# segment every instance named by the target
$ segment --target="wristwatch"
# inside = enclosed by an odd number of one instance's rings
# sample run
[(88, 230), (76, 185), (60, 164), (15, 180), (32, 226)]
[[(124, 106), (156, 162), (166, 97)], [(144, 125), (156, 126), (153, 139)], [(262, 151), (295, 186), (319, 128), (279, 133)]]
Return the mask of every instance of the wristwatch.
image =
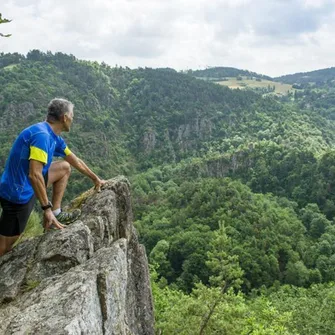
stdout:
[(48, 200), (48, 204), (43, 206), (41, 206), (42, 210), (44, 211), (48, 209), (53, 207), (52, 203), (49, 201)]

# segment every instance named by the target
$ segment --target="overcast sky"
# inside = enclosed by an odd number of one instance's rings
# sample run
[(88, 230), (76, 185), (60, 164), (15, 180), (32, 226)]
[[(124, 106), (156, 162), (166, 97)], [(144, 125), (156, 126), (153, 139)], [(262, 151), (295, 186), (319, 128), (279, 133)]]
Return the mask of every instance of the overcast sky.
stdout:
[(0, 12), (5, 18), (12, 19), (12, 23), (0, 25), (0, 33), (13, 33), (12, 38), (0, 38), (0, 52), (17, 52), (26, 54), (29, 50), (36, 49), (46, 51), (70, 53), (80, 59), (103, 61), (112, 66), (117, 65), (135, 67), (170, 67), (178, 70), (187, 69), (201, 69), (214, 66), (229, 66), (274, 76), (335, 66), (335, 0), (94, 0), (0, 0)]

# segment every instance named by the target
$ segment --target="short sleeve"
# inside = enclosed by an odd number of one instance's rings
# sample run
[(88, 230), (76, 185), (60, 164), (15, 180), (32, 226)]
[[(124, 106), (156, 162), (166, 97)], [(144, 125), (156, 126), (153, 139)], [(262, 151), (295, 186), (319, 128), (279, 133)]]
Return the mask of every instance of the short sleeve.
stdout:
[(49, 139), (48, 134), (42, 133), (43, 132), (34, 134), (32, 138), (30, 143), (30, 147), (29, 160), (34, 160), (42, 162), (43, 164), (47, 164), (48, 160), (48, 147)]
[(71, 153), (70, 149), (68, 147), (62, 137), (59, 137), (57, 142), (56, 143), (55, 151), (54, 152), (54, 156), (57, 157), (64, 157), (70, 155)]

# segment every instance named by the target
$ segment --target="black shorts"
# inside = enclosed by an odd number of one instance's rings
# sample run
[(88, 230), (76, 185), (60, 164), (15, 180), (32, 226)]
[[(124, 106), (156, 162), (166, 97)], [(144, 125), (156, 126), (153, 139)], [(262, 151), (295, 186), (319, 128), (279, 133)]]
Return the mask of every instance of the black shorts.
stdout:
[[(16, 236), (22, 234), (25, 228), (32, 210), (33, 210), (36, 198), (34, 194), (27, 204), (19, 204), (13, 203), (2, 198), (0, 198), (0, 201), (2, 209), (2, 213), (0, 219), (0, 235), (7, 236)], [(48, 178), (48, 174), (44, 175), (45, 185), (47, 185)]]
[(28, 221), (30, 215), (34, 207), (35, 201), (35, 195), (33, 195), (29, 202), (25, 204), (16, 204), (8, 201), (4, 199), (0, 198), (0, 202), (3, 210), (0, 219), (0, 235), (7, 236), (14, 236), (22, 234), (25, 228)]

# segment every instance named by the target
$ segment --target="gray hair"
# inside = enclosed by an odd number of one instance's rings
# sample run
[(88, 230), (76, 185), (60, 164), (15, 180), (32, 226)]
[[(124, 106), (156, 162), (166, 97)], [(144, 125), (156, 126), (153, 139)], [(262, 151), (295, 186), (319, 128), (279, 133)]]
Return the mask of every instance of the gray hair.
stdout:
[(52, 100), (51, 100), (48, 106), (47, 121), (51, 122), (55, 122), (60, 121), (61, 117), (65, 114), (67, 114), (72, 110), (74, 106), (70, 101), (60, 98), (56, 98)]

